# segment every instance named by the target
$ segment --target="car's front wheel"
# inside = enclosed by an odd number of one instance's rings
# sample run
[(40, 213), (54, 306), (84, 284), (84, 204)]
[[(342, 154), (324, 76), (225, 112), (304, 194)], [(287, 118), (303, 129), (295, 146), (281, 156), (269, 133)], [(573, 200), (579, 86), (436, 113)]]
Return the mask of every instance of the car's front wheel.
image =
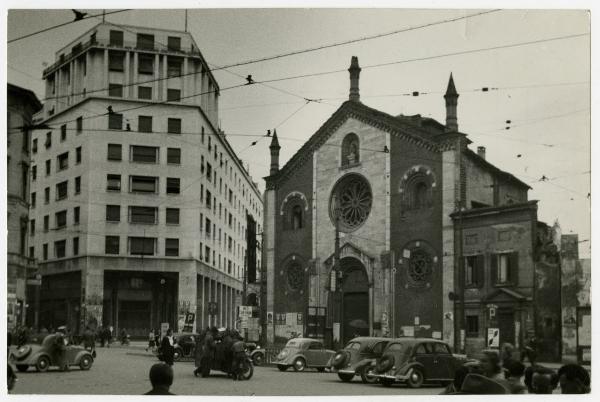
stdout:
[(306, 361), (302, 358), (300, 357), (295, 359), (293, 365), (294, 371), (299, 372), (301, 372), (305, 370), (306, 366)]
[(81, 370), (88, 370), (91, 368), (93, 361), (93, 357), (92, 359), (91, 355), (84, 355), (81, 359), (79, 365)]
[(48, 357), (46, 356), (42, 356), (40, 357), (39, 357), (36, 363), (36, 370), (40, 372), (44, 372), (47, 371), (50, 365), (50, 361)]
[(26, 365), (17, 364), (16, 367), (19, 372), (26, 372), (30, 366)]
[(264, 358), (262, 354), (263, 353), (257, 353), (252, 356), (253, 363), (255, 366), (259, 366), (262, 365)]
[(288, 366), (284, 365), (277, 365), (278, 369), (283, 372), (287, 370)]
[(374, 374), (374, 368), (371, 366), (367, 366), (363, 370), (362, 369), (360, 374), (362, 382), (368, 384), (374, 384), (378, 381), (376, 377), (370, 377), (368, 376)]
[(253, 375), (253, 366), (250, 362), (246, 362), (246, 363), (242, 372), (242, 378), (245, 380), (249, 380)]
[(407, 384), (412, 388), (420, 388), (422, 385), (424, 381), (424, 377), (423, 373), (420, 369), (416, 368), (412, 369), (407, 380)]
[(354, 375), (353, 374), (345, 373), (338, 373), (338, 377), (344, 382), (349, 382), (353, 379)]

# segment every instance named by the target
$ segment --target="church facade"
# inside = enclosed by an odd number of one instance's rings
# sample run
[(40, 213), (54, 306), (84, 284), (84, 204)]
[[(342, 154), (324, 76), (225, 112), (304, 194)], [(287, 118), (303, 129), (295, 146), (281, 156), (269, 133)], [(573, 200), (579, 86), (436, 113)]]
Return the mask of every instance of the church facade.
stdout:
[[(481, 146), (477, 153), (469, 150), (470, 139), (458, 130), (457, 115), (458, 94), (451, 74), (445, 96), (446, 124), (419, 116), (393, 116), (366, 106), (360, 100), (358, 59), (353, 56), (350, 68), (350, 96), (284, 166), (279, 166), (279, 145), (276, 132), (272, 138), (270, 175), (265, 178), (263, 259), (266, 276), (265, 324), (268, 343), (280, 343), (297, 334), (325, 339), (326, 344), (337, 347), (357, 335), (388, 336), (424, 336), (442, 339), (464, 350), (465, 323), (456, 317), (466, 314), (456, 306), (464, 299), (465, 265), (461, 244), (463, 219), (456, 216), (473, 209), (494, 209), (501, 215), (504, 207), (526, 204), (531, 212), (526, 218), (537, 222), (536, 203), (527, 200), (528, 185), (485, 161), (485, 150)], [(485, 329), (483, 323), (477, 334), (483, 341)]]

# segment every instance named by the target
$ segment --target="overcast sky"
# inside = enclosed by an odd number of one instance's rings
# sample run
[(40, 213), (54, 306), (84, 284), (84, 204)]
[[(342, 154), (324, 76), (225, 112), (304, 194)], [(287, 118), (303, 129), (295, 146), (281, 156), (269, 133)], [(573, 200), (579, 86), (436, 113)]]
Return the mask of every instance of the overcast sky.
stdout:
[[(240, 76), (251, 74), (256, 81), (337, 70), (344, 72), (269, 83), (289, 94), (258, 84), (220, 92), (220, 122), (238, 156), (250, 165), (251, 174), (263, 190), (269, 163), (268, 139), (263, 139), (255, 146), (247, 148), (256, 138), (234, 134), (262, 134), (276, 126), (281, 146), (281, 160), (284, 164), (347, 98), (349, 83), (347, 69), (352, 55), (358, 56), (362, 71), (360, 79), (361, 102), (390, 114), (420, 114), (445, 122), (444, 93), (451, 71), (460, 95), (458, 103), (458, 125), (473, 142), (471, 149), (481, 146), (487, 147), (487, 159), (498, 167), (515, 175), (532, 187), (528, 198), (539, 200), (538, 219), (551, 225), (557, 218), (564, 233), (578, 233), (580, 241), (590, 238), (590, 118), (590, 35), (521, 46), (436, 58), (429, 57), (475, 49), (495, 47), (577, 34), (589, 34), (588, 12), (571, 10), (542, 11), (502, 10), (460, 21), (418, 29), (389, 36), (248, 65), (214, 72), (221, 88), (244, 83)], [(188, 27), (209, 64), (217, 66), (393, 31), (475, 13), (479, 10), (341, 9), (190, 9), (188, 15)], [(41, 75), (45, 63), (54, 63), (54, 52), (100, 21), (92, 18), (9, 44), (7, 48), (9, 82), (33, 90), (41, 100), (44, 96)], [(8, 40), (40, 29), (72, 20), (74, 14), (69, 10), (8, 11)], [(184, 10), (135, 10), (107, 16), (114, 23), (184, 30)], [(579, 246), (582, 258), (590, 255), (589, 241)], [(366, 66), (399, 61), (407, 62), (372, 68)], [(414, 91), (428, 93), (417, 97), (401, 95)], [(303, 98), (324, 100), (306, 104)], [(482, 93), (481, 87), (499, 88)], [(511, 120), (511, 129), (506, 131), (506, 120)], [(95, 14), (100, 10), (83, 10)], [(538, 181), (544, 176), (551, 180)]]

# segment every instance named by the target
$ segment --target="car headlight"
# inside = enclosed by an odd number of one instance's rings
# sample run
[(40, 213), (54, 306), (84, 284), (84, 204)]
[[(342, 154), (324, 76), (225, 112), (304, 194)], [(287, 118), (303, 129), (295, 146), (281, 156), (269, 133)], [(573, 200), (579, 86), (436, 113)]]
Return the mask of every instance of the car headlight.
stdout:
[(278, 356), (278, 360), (279, 358), (280, 360), (285, 358), (288, 354), (288, 352), (284, 350), (280, 352)]
[(260, 346), (256, 346), (256, 349), (261, 349), (261, 347)]

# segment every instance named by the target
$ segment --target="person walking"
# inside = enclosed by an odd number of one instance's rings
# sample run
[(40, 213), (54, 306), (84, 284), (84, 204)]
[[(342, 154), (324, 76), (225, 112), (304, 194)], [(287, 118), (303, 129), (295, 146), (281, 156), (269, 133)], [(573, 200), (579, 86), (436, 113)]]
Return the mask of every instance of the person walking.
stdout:
[(155, 342), (155, 334), (153, 329), (151, 329), (148, 336), (148, 345), (146, 349), (146, 351), (155, 349), (154, 348)]
[(157, 363), (152, 366), (149, 373), (149, 378), (152, 386), (151, 390), (145, 393), (145, 395), (175, 395), (169, 391), (171, 386), (172, 386), (174, 375), (172, 367), (166, 364), (162, 363)]
[(83, 341), (84, 347), (85, 349), (90, 351), (90, 352), (94, 358), (96, 357), (95, 344), (95, 337), (94, 333), (89, 326), (86, 326), (83, 335)]
[(66, 347), (67, 343), (66, 336), (66, 326), (60, 326), (57, 330), (55, 339), (54, 344), (55, 349), (56, 361), (58, 366), (61, 371), (69, 371), (69, 365), (68, 360), (66, 354)]
[(169, 328), (166, 334), (163, 338), (161, 342), (161, 352), (163, 357), (163, 361), (171, 367), (174, 363), (174, 340), (172, 336), (173, 332), (171, 328)]
[(530, 366), (534, 366), (536, 361), (537, 355), (537, 340), (533, 332), (529, 331), (527, 335), (526, 341), (524, 343), (524, 347), (521, 351), (520, 361), (523, 362), (526, 356), (530, 364)]
[(205, 337), (209, 331), (208, 328), (200, 333), (195, 339), (195, 349), (194, 353), (195, 363), (194, 376), (198, 376), (202, 370), (203, 346)]
[(245, 370), (246, 359), (246, 355), (245, 350), (246, 346), (240, 334), (236, 333), (233, 337), (234, 339), (232, 347), (231, 346), (233, 356), (232, 363), (232, 368), (233, 380), (243, 380), (243, 374)]
[(201, 363), (201, 369), (202, 377), (208, 377), (214, 358), (215, 350), (215, 338), (217, 334), (217, 330), (216, 327), (212, 327), (206, 334), (204, 339), (203, 346), (202, 358)]

